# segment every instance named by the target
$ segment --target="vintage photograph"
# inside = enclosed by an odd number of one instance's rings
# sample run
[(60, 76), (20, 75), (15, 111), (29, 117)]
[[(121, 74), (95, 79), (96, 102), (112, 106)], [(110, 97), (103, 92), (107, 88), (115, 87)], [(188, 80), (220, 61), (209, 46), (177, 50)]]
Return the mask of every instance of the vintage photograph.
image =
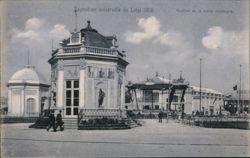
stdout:
[(249, 0), (86, 0), (0, 0), (0, 10), (1, 86), (0, 101), (1, 157), (246, 157), (250, 156), (249, 73)]

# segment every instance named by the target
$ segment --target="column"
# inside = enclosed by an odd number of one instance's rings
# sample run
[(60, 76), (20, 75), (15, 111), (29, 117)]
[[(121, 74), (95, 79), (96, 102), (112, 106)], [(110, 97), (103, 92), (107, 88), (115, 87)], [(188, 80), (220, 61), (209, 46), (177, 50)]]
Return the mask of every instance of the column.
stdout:
[(159, 109), (162, 109), (163, 107), (163, 90), (159, 91), (158, 90), (159, 98), (158, 96)]
[(12, 99), (11, 90), (9, 87), (8, 92), (8, 114), (10, 113), (14, 113), (12, 111)]
[(124, 109), (125, 107), (125, 72), (122, 72), (122, 78), (121, 91), (121, 109)]
[(39, 116), (41, 108), (41, 94), (39, 88), (39, 86), (37, 90), (36, 89), (36, 93), (35, 106), (36, 104), (35, 109), (35, 114), (33, 115), (38, 116)]
[(124, 106), (125, 102), (125, 90), (124, 81), (121, 85), (121, 109), (124, 109), (125, 108), (125, 104)]
[(112, 106), (110, 102), (111, 102), (111, 97), (110, 96), (111, 90), (111, 86), (110, 85), (111, 81), (109, 79), (107, 82), (107, 94), (108, 92), (107, 96), (107, 100), (108, 98), (107, 103), (107, 108), (112, 108)]
[(21, 104), (20, 109), (20, 115), (25, 116), (26, 114), (25, 104), (26, 104), (25, 96), (24, 92), (25, 94), (24, 90), (24, 86), (23, 89), (21, 91), (21, 96), (20, 101), (21, 99), (20, 104), (21, 102), (20, 106)]
[(63, 69), (60, 69), (58, 72), (57, 86), (56, 84), (57, 87), (56, 102), (56, 104), (57, 108), (62, 109), (63, 107), (63, 97), (64, 99), (63, 95), (64, 93), (63, 94), (64, 84), (64, 73)]
[(80, 73), (79, 86), (79, 98), (80, 96), (79, 101), (79, 108), (82, 109), (85, 105), (85, 69), (80, 69)]

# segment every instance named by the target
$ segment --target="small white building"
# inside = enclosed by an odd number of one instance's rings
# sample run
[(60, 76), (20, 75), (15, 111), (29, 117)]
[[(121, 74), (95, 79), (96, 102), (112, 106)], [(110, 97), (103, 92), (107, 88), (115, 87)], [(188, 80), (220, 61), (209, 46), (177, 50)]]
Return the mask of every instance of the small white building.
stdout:
[(35, 70), (33, 66), (28, 65), (13, 74), (8, 82), (7, 87), (8, 85), (8, 115), (10, 116), (27, 117), (35, 117), (42, 113), (43, 109), (47, 107), (48, 105), (48, 96), (49, 86), (44, 78)]

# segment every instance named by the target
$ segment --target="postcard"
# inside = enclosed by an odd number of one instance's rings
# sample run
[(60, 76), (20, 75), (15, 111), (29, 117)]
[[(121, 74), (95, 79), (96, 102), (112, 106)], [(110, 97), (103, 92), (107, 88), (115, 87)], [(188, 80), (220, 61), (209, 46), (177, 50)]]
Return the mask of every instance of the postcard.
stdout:
[(1, 104), (0, 108), (1, 134), (1, 157), (201, 157), (205, 156), (212, 157), (245, 157), (250, 156), (249, 143), (250, 126), (249, 111), (249, 0), (132, 0), (128, 1), (118, 0), (4, 0), (0, 1), (1, 39), (0, 45), (1, 51)]

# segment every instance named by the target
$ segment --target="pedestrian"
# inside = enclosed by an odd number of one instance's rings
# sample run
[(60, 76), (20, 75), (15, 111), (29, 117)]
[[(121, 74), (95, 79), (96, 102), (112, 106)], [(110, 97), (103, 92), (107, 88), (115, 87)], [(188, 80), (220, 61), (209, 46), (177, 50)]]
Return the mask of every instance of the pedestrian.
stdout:
[(159, 121), (159, 123), (162, 123), (162, 120), (163, 114), (161, 110), (158, 115)]
[(55, 123), (55, 121), (54, 110), (52, 110), (49, 115), (49, 125), (47, 129), (48, 132), (50, 128), (53, 127), (54, 132), (56, 132)]
[(57, 130), (58, 126), (60, 126), (60, 131), (63, 131), (64, 129), (63, 125), (64, 123), (62, 120), (62, 118), (61, 111), (62, 113), (61, 109), (57, 115), (56, 120), (57, 122), (56, 127)]

